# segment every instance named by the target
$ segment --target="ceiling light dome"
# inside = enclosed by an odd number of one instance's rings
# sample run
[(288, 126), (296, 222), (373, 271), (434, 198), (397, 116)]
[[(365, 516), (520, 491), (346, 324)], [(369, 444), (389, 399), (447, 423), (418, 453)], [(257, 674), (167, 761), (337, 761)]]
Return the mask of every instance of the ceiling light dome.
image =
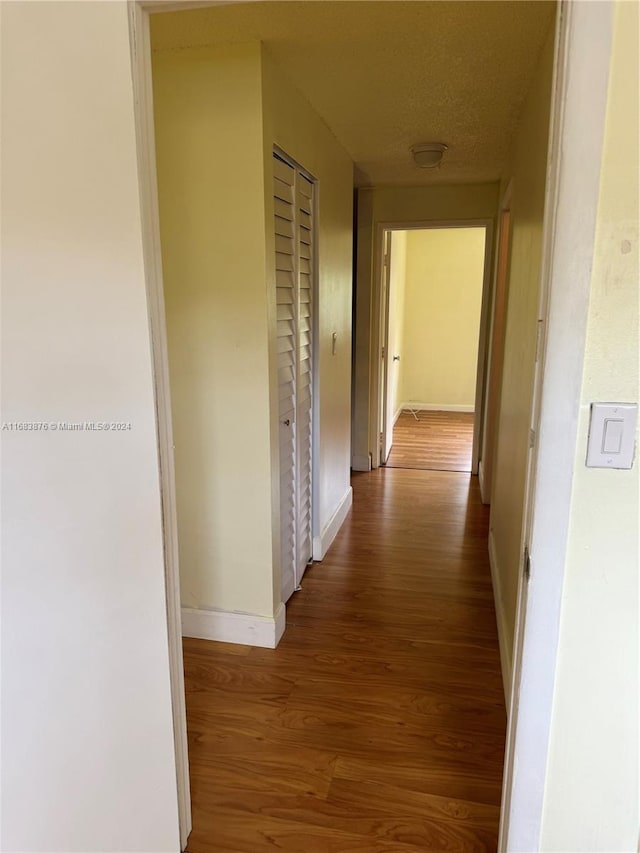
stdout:
[(433, 168), (439, 165), (448, 146), (443, 143), (419, 143), (410, 148), (415, 164), (420, 168)]

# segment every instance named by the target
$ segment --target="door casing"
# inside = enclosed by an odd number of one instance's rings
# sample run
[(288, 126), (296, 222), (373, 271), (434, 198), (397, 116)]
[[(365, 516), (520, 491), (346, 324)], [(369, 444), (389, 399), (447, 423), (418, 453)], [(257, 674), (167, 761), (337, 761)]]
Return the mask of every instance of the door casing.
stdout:
[[(273, 154), (313, 184), (312, 217), (313, 239), (313, 251), (311, 260), (312, 278), (311, 339), (312, 359), (311, 440), (312, 444), (311, 449), (311, 553), (313, 549), (313, 541), (319, 527), (318, 515), (319, 499), (319, 473), (317, 469), (319, 455), (318, 446), (318, 413), (319, 387), (317, 366), (319, 357), (318, 346), (318, 282), (319, 271), (317, 246), (318, 242), (318, 209), (319, 181), (307, 170), (278, 145), (273, 145)], [(299, 588), (304, 572), (298, 565), (298, 556), (296, 552), (294, 571), (294, 591)], [(280, 469), (279, 464), (271, 475), (279, 484)], [(294, 241), (298, 239), (294, 233)]]
[(493, 282), (487, 332), (488, 336), (486, 369), (484, 414), (478, 471), (481, 499), (484, 504), (490, 504), (493, 478), (493, 464), (498, 437), (497, 432), (504, 357), (504, 344), (507, 314), (511, 236), (511, 213), (510, 209), (512, 185), (510, 181), (501, 201), (496, 239)]
[(396, 231), (462, 228), (485, 228), (485, 246), (482, 297), (477, 359), (473, 445), (472, 454), (472, 473), (477, 475), (484, 413), (485, 381), (487, 358), (489, 304), (492, 283), (491, 279), (494, 223), (492, 219), (466, 219), (462, 220), (411, 220), (378, 223), (375, 242), (374, 265), (373, 318), (372, 350), (375, 365), (373, 375), (369, 422), (371, 427), (370, 438), (372, 468), (378, 468), (383, 453), (382, 438), (384, 431), (380, 429), (380, 413), (385, 404), (382, 396), (387, 391), (386, 372), (386, 358), (382, 359), (382, 349), (388, 346), (388, 301), (385, 297), (387, 284), (384, 263), (386, 233)]
[[(539, 849), (558, 642), (559, 617), (562, 592), (583, 362), (603, 136), (606, 119), (607, 88), (611, 48), (613, 4), (571, 3), (562, 0), (558, 3), (545, 222), (541, 304), (544, 321), (533, 419), (539, 435), (531, 463), (529, 498), (531, 577), (527, 597), (516, 618), (521, 664), (514, 667), (512, 696), (518, 697), (509, 719), (499, 846), (500, 852)], [(130, 26), (140, 189), (149, 316), (152, 336), (164, 526), (167, 615), (181, 846), (184, 850), (191, 823), (178, 585), (177, 543), (168, 366), (167, 360), (151, 88), (149, 12), (201, 6), (199, 2), (160, 3), (155, 0), (129, 0)], [(375, 252), (373, 323), (372, 353), (380, 354), (380, 256)], [(384, 228), (410, 229), (415, 223), (385, 223), (378, 229), (377, 246)], [(568, 416), (567, 429), (554, 430), (559, 410)], [(370, 392), (376, 399), (372, 412), (377, 412), (379, 383), (371, 383)]]

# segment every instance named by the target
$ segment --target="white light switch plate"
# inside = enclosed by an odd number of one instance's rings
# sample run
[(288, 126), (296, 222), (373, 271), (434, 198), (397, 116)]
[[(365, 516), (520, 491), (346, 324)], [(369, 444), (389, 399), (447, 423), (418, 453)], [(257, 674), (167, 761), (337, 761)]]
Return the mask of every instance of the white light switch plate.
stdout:
[(637, 413), (637, 404), (607, 403), (592, 403), (586, 463), (587, 467), (598, 467), (620, 469), (631, 469), (634, 460)]

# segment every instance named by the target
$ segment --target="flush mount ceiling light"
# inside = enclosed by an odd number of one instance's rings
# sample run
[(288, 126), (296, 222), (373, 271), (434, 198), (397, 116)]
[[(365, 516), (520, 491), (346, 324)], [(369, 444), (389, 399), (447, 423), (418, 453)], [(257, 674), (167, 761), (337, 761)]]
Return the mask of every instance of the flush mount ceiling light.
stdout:
[(439, 165), (448, 146), (442, 143), (419, 143), (410, 148), (415, 164), (420, 168), (433, 168)]

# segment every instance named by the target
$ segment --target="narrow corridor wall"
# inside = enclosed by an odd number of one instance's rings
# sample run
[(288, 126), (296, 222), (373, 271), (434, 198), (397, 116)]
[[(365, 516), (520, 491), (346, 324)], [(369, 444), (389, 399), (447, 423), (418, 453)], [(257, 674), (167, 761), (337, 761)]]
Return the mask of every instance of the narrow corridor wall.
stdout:
[(511, 248), (503, 373), (498, 422), (498, 441), (495, 453), (490, 523), (490, 550), (494, 575), (497, 613), (506, 683), (510, 684), (512, 665), (511, 655), (515, 626), (518, 581), (522, 560), (522, 540), (533, 388), (542, 255), (542, 231), (544, 210), (554, 48), (554, 30), (552, 26), (535, 71), (531, 88), (527, 96), (503, 181), (504, 188), (512, 178), (511, 213)]

